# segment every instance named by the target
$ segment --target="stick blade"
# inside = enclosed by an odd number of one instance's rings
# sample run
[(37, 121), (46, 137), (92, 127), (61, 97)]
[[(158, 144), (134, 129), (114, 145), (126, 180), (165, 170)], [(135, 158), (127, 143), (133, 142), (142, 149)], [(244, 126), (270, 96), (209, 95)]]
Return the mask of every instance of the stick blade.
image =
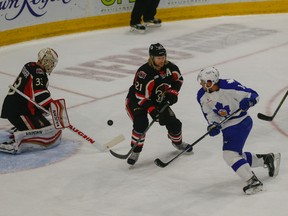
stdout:
[(163, 168), (167, 166), (169, 164), (167, 164), (163, 162), (158, 158), (154, 160), (154, 163), (159, 167)]
[(116, 145), (125, 140), (125, 138), (123, 134), (121, 134), (115, 137), (110, 141), (105, 144), (104, 143), (104, 148), (107, 149), (109, 149)]
[(267, 121), (272, 121), (273, 119), (273, 117), (272, 116), (268, 116), (261, 113), (258, 113), (257, 116), (259, 119)]
[(132, 149), (126, 154), (125, 155), (119, 154), (115, 152), (110, 149), (109, 152), (115, 157), (121, 159), (127, 159), (131, 153), (132, 151)]

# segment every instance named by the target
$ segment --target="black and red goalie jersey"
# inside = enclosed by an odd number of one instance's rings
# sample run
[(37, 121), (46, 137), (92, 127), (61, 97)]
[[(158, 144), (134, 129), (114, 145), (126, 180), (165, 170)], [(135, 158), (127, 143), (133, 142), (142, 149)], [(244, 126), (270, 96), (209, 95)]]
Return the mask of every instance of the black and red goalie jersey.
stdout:
[[(17, 78), (13, 84), (13, 86), (26, 95), (34, 101), (43, 107), (47, 110), (49, 109), (49, 106), (52, 100), (50, 93), (48, 89), (48, 77), (46, 72), (35, 62), (30, 62), (25, 64)], [(1, 116), (2, 118), (6, 118), (18, 116), (23, 115), (40, 115), (43, 111), (39, 110), (35, 105), (14, 91), (10, 89), (3, 103), (2, 111)]]
[(136, 72), (133, 84), (130, 88), (127, 97), (131, 101), (135, 102), (142, 108), (148, 110), (154, 107), (160, 107), (163, 105), (162, 102), (165, 96), (165, 93), (168, 89), (177, 91), (178, 93), (181, 88), (183, 82), (183, 78), (178, 67), (170, 61), (166, 61), (168, 62), (159, 70), (154, 69), (148, 62), (140, 67)]

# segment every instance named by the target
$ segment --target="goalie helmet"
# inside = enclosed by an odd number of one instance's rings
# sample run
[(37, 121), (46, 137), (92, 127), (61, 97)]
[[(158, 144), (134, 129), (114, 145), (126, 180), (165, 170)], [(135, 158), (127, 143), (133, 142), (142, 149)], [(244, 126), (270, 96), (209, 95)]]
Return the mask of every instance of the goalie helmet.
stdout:
[(165, 56), (167, 55), (166, 50), (160, 43), (155, 43), (157, 44), (151, 44), (149, 48), (149, 55), (152, 56)]
[(54, 50), (51, 48), (43, 48), (45, 49), (41, 49), (38, 54), (38, 60), (45, 69), (48, 74), (50, 75), (52, 71), (56, 66), (58, 62), (58, 55), (55, 50)]
[(212, 82), (212, 86), (217, 83), (218, 83), (219, 79), (219, 71), (214, 67), (207, 67), (209, 68), (202, 69), (199, 73), (197, 79), (197, 80), (200, 84), (202, 80), (203, 81), (206, 83), (208, 82), (206, 81), (210, 81)]

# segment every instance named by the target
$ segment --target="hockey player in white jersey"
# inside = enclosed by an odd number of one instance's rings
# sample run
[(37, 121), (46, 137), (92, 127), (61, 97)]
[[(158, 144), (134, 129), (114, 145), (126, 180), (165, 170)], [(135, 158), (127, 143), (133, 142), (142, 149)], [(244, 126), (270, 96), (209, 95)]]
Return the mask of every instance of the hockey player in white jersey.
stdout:
[[(277, 175), (279, 171), (280, 159), (280, 153), (276, 154), (271, 153), (265, 154), (256, 154), (249, 152), (243, 152), (244, 145), (253, 125), (252, 119), (247, 112), (249, 108), (254, 106), (259, 100), (259, 96), (257, 92), (250, 88), (245, 87), (235, 80), (231, 79), (219, 79), (219, 71), (214, 67), (210, 67), (200, 71), (197, 79), (202, 87), (198, 92), (197, 99), (200, 105), (205, 118), (208, 123), (209, 136), (217, 136), (222, 130), (223, 140), (223, 157), (226, 162), (247, 184), (242, 190), (247, 194), (253, 194), (263, 190), (263, 184), (255, 175), (251, 168), (256, 167), (267, 167), (269, 176), (272, 177)], [(221, 125), (218, 123), (226, 117), (238, 109), (241, 110), (237, 113), (225, 123)]]

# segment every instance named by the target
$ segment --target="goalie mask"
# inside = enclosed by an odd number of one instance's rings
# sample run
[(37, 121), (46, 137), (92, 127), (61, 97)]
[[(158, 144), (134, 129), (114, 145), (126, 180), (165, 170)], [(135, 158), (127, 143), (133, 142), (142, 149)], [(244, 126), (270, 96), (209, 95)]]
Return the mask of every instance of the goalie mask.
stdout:
[(211, 81), (212, 83), (211, 87), (210, 88), (215, 84), (218, 83), (219, 79), (219, 71), (214, 67), (211, 67), (203, 69), (199, 72), (197, 79), (197, 80), (200, 84), (202, 80), (203, 82), (207, 83), (207, 81)]
[(51, 48), (43, 48), (45, 49), (41, 49), (38, 54), (38, 60), (45, 69), (48, 74), (50, 75), (53, 70), (56, 66), (58, 62), (58, 54)]

